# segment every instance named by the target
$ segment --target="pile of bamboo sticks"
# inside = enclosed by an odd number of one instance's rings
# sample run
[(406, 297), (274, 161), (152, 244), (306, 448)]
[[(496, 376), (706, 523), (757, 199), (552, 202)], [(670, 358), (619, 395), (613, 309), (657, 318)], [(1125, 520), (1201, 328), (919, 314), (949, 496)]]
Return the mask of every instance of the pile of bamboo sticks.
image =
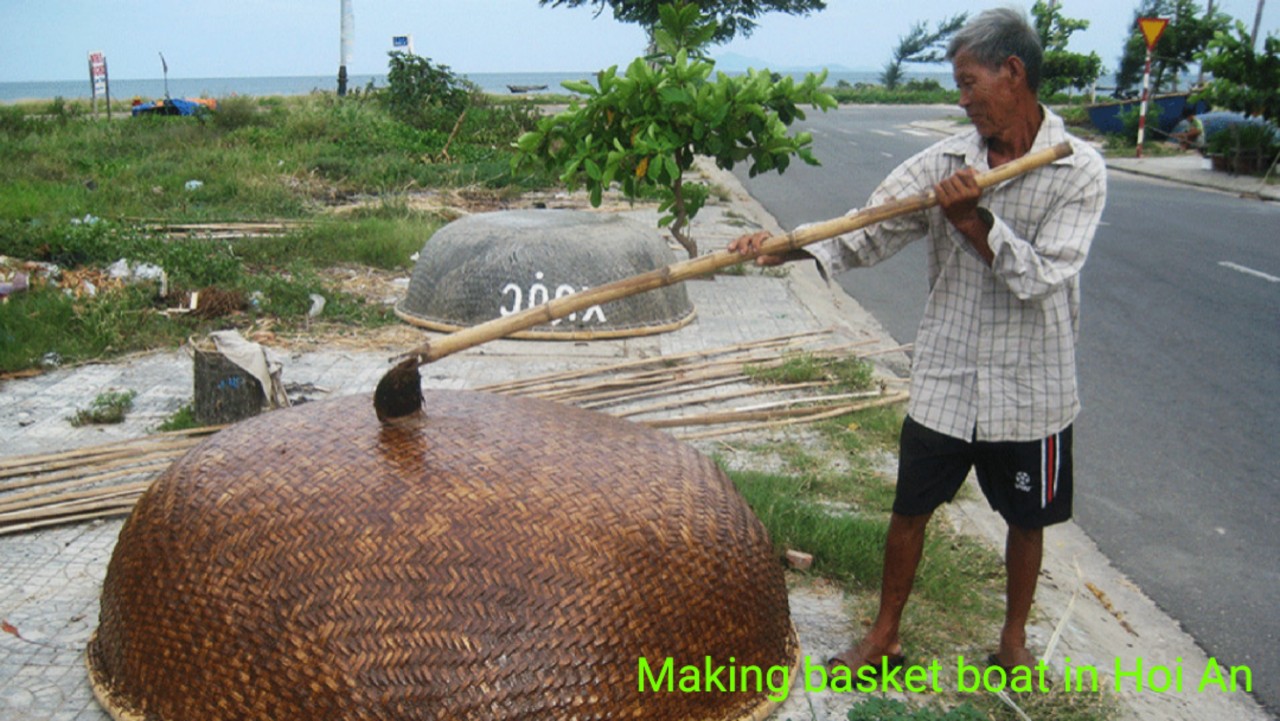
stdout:
[[(870, 350), (875, 341), (818, 347), (810, 344), (831, 334), (831, 330), (822, 330), (670, 356), (664, 356), (489, 385), (478, 390), (510, 395), (542, 398), (607, 413), (658, 429), (712, 427), (705, 430), (674, 434), (680, 440), (697, 440), (822, 420), (873, 407), (903, 402), (907, 392), (891, 390), (889, 381), (882, 382), (878, 390), (812, 396), (813, 392), (835, 385), (833, 380), (782, 384), (755, 383), (746, 368), (766, 370), (785, 364), (790, 354), (804, 352), (817, 359), (858, 357), (863, 358), (906, 350), (906, 346)], [(748, 406), (726, 407), (727, 402), (759, 396), (786, 396), (782, 399)], [(703, 412), (685, 412), (699, 406)]]
[[(882, 381), (878, 389), (861, 392), (824, 393), (834, 382), (821, 380), (779, 384), (757, 382), (747, 368), (772, 369), (786, 362), (796, 352), (818, 358), (869, 357), (906, 348), (872, 349), (873, 342), (826, 346), (831, 330), (777, 337), (754, 342), (545, 375), (484, 386), (477, 390), (516, 396), (535, 397), (600, 411), (659, 429), (686, 429), (674, 435), (688, 441), (815, 422), (872, 407), (899, 403), (908, 397), (894, 382)], [(0, 459), (0, 536), (48, 526), (127, 514), (146, 487), (176, 459), (221, 426), (160, 434), (66, 452)], [(734, 405), (750, 399), (751, 405)]]
[(0, 535), (16, 533), (52, 525), (127, 514), (148, 484), (187, 450), (224, 426), (217, 426), (155, 435), (58, 453), (31, 455), (0, 459)]

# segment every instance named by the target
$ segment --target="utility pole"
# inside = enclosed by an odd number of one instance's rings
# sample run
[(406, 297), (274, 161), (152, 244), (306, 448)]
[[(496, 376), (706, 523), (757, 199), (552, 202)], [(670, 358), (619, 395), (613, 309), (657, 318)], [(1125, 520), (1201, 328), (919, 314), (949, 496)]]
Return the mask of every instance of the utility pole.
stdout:
[(337, 93), (339, 97), (345, 96), (347, 91), (348, 74), (347, 67), (350, 60), (354, 27), (354, 20), (352, 6), (352, 0), (341, 0), (340, 62)]
[[(1214, 0), (1208, 0), (1205, 15), (1206, 21), (1212, 22), (1214, 11)], [(1201, 61), (1198, 79), (1196, 83), (1196, 87), (1204, 87), (1205, 71)]]
[(1265, 0), (1258, 0), (1254, 24), (1251, 36), (1251, 49), (1256, 49), (1258, 35), (1263, 13), (1264, 3)]

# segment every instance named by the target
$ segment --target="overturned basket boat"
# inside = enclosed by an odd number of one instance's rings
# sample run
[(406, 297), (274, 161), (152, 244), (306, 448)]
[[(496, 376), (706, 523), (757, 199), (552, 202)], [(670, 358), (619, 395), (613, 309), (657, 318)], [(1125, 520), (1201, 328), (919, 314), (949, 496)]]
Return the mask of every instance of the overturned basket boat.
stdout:
[(88, 647), (88, 663), (96, 696), (115, 718), (177, 721), (260, 718), (287, 721), (322, 719), (758, 719), (772, 709), (767, 692), (687, 693), (640, 687), (641, 658), (657, 678), (670, 658), (669, 680), (685, 665), (724, 664), (792, 669), (798, 654), (782, 571), (765, 531), (723, 473), (708, 458), (660, 433), (604, 416), (545, 402), (458, 391), (434, 391), (425, 397), (431, 412), (383, 426), (368, 410), (368, 397), (355, 396), (269, 413), (218, 433), (179, 461), (149, 489), (122, 530), (104, 582), (99, 628)]

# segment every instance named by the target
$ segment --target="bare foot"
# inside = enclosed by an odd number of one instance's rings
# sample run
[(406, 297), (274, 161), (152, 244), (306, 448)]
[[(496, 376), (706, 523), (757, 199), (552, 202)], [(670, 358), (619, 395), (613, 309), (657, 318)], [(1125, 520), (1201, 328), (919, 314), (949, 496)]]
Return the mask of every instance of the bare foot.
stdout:
[(1018, 667), (1034, 668), (1038, 662), (1034, 655), (1024, 646), (1019, 646), (1011, 648), (1002, 647), (998, 652), (990, 655), (988, 659), (989, 664), (998, 666), (1008, 671)]
[(867, 638), (852, 647), (828, 659), (828, 666), (832, 668), (846, 667), (855, 673), (863, 667), (868, 666), (878, 669), (883, 668), (896, 668), (903, 664), (904, 659), (900, 642), (896, 642), (883, 646), (874, 643)]

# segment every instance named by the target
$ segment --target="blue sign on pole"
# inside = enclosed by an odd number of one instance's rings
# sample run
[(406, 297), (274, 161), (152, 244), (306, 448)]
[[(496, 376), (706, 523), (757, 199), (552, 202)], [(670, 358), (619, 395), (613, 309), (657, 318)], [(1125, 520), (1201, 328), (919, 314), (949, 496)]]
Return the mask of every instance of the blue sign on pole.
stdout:
[(392, 43), (394, 49), (404, 51), (411, 55), (414, 54), (412, 35), (403, 35), (399, 36), (393, 36)]

